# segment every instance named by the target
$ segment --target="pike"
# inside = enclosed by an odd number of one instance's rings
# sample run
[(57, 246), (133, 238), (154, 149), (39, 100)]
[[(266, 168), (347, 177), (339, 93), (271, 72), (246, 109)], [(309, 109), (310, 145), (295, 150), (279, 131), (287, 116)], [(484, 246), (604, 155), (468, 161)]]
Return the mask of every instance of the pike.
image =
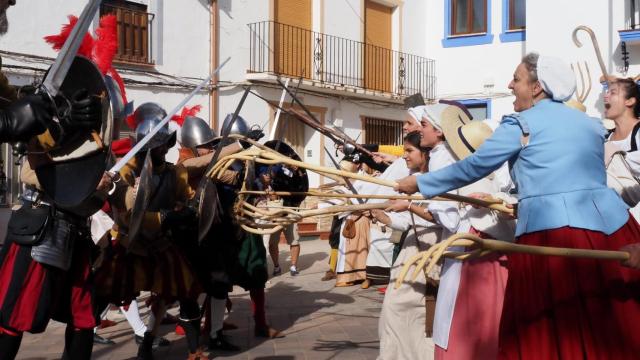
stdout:
[(373, 153), (361, 145), (357, 143), (343, 132), (328, 128), (322, 124), (290, 89), (289, 89), (278, 79), (279, 84), (289, 95), (292, 99), (292, 103), (297, 103), (302, 109), (306, 115), (302, 114), (294, 109), (285, 112), (293, 115), (301, 121), (336, 142), (344, 144), (349, 144), (356, 148), (359, 151), (369, 156), (374, 157)]
[(186, 97), (171, 111), (163, 119), (160, 123), (159, 123), (124, 156), (108, 171), (114, 177), (140, 150), (143, 146), (153, 138), (158, 131), (170, 121), (172, 117), (180, 111), (203, 87), (210, 82), (211, 78), (222, 69), (231, 58), (229, 57), (221, 64), (205, 79)]
[(54, 98), (59, 93), (63, 82), (66, 77), (75, 57), (89, 27), (101, 4), (101, 0), (90, 0), (85, 6), (77, 22), (54, 62), (48, 73), (41, 84), (40, 89), (46, 93), (50, 98)]
[[(277, 129), (279, 124), (279, 120), (282, 110), (283, 105), (286, 95), (286, 91), (287, 90), (283, 89), (279, 103), (279, 104), (275, 117), (272, 129), (268, 140), (274, 140), (276, 136)], [(288, 77), (285, 83), (284, 82), (284, 87), (287, 88), (290, 80)]]

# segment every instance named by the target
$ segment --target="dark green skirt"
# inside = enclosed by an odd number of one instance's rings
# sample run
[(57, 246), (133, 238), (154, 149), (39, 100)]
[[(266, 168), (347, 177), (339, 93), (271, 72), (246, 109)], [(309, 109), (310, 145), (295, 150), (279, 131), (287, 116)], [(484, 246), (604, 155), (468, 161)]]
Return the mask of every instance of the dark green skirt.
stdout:
[(267, 253), (263, 241), (262, 236), (245, 232), (244, 240), (241, 245), (235, 270), (232, 275), (232, 279), (234, 284), (242, 287), (246, 290), (264, 288), (268, 277), (267, 261), (266, 256)]

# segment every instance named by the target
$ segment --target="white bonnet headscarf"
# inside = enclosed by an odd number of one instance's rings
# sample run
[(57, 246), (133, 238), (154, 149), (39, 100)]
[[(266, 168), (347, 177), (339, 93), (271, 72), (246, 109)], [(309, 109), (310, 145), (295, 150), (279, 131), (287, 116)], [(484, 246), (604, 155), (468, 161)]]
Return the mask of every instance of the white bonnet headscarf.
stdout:
[(538, 79), (545, 92), (550, 95), (553, 100), (557, 101), (564, 102), (570, 99), (576, 89), (576, 81), (574, 73), (569, 65), (558, 57), (539, 56), (537, 66), (537, 71)]
[(416, 122), (419, 126), (424, 110), (425, 106), (415, 106), (417, 107), (412, 107), (407, 110), (408, 113)]
[(430, 122), (437, 130), (442, 131), (442, 119), (443, 119), (442, 115), (443, 111), (453, 105), (442, 103), (435, 103), (437, 104), (432, 104), (424, 106), (424, 111), (421, 117)]

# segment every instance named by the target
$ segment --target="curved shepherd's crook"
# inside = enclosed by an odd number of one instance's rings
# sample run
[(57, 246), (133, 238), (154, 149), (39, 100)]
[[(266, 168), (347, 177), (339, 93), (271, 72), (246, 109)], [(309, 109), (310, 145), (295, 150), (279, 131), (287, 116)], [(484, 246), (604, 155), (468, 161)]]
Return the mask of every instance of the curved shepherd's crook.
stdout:
[(573, 41), (577, 47), (582, 47), (582, 44), (577, 37), (577, 33), (580, 29), (588, 33), (590, 37), (594, 47), (600, 68), (601, 68), (602, 74), (608, 87), (609, 84), (609, 78), (602, 56), (595, 34), (592, 29), (584, 25), (580, 25), (574, 29), (572, 35)]

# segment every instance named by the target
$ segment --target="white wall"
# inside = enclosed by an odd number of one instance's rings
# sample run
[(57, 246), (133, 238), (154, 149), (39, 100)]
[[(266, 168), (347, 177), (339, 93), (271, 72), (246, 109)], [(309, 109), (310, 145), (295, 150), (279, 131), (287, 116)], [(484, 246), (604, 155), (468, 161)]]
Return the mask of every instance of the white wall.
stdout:
[[(427, 27), (425, 43), (426, 50), (423, 56), (434, 58), (437, 66), (438, 96), (443, 98), (492, 97), (492, 117), (497, 118), (512, 111), (513, 96), (502, 97), (510, 92), (507, 87), (513, 72), (520, 60), (527, 52), (534, 51), (544, 55), (557, 56), (570, 63), (587, 61), (591, 74), (592, 89), (585, 103), (588, 113), (593, 116), (602, 117), (602, 88), (598, 81), (602, 74), (589, 36), (584, 32), (579, 32), (579, 39), (585, 45), (580, 49), (572, 42), (572, 32), (579, 25), (587, 25), (595, 31), (608, 73), (618, 76), (634, 76), (640, 73), (640, 43), (627, 43), (627, 48), (630, 54), (630, 66), (627, 74), (623, 74), (618, 31), (625, 28), (625, 17), (628, 13), (628, 1), (572, 0), (561, 1), (553, 0), (527, 0), (526, 41), (506, 43), (500, 42), (499, 36), (502, 31), (502, 0), (490, 0), (492, 5), (492, 22), (491, 33), (495, 35), (492, 43), (484, 45), (444, 48), (441, 41), (444, 35), (444, 1), (427, 1), (426, 18)], [(494, 88), (489, 94), (483, 90), (486, 83), (494, 83)], [(413, 2), (409, 1), (403, 6), (408, 7)]]
[[(528, 35), (527, 48), (545, 54), (563, 57), (567, 62), (587, 61), (591, 74), (592, 89), (585, 103), (588, 113), (593, 116), (603, 117), (603, 90), (599, 80), (602, 75), (592, 43), (587, 33), (580, 31), (577, 36), (583, 45), (582, 49), (575, 46), (571, 36), (574, 28), (580, 25), (589, 26), (595, 33), (604, 61), (607, 72), (611, 75), (622, 77), (634, 77), (640, 73), (640, 42), (627, 42), (627, 48), (630, 58), (630, 65), (627, 74), (623, 73), (623, 63), (621, 57), (621, 42), (617, 31), (625, 29), (625, 19), (628, 14), (628, 1), (573, 0), (560, 2), (548, 0), (530, 1), (527, 6), (527, 20), (530, 31)], [(558, 11), (549, 12), (545, 10), (554, 5)]]
[(499, 118), (503, 115), (513, 112), (512, 104), (513, 100), (508, 89), (508, 84), (511, 80), (513, 71), (519, 62), (524, 53), (524, 42), (514, 42), (502, 43), (499, 36), (502, 31), (502, 0), (492, 0), (491, 13), (491, 27), (489, 31), (494, 35), (492, 44), (444, 48), (442, 42), (444, 38), (445, 10), (444, 1), (427, 1), (424, 20), (426, 24), (425, 39), (426, 56), (436, 60), (437, 92), (439, 98), (453, 99), (486, 98), (492, 99), (492, 118)]
[(338, 1), (324, 0), (324, 20), (323, 33), (348, 39), (358, 41), (364, 41), (363, 34), (363, 24), (364, 18), (362, 0), (344, 0)]

